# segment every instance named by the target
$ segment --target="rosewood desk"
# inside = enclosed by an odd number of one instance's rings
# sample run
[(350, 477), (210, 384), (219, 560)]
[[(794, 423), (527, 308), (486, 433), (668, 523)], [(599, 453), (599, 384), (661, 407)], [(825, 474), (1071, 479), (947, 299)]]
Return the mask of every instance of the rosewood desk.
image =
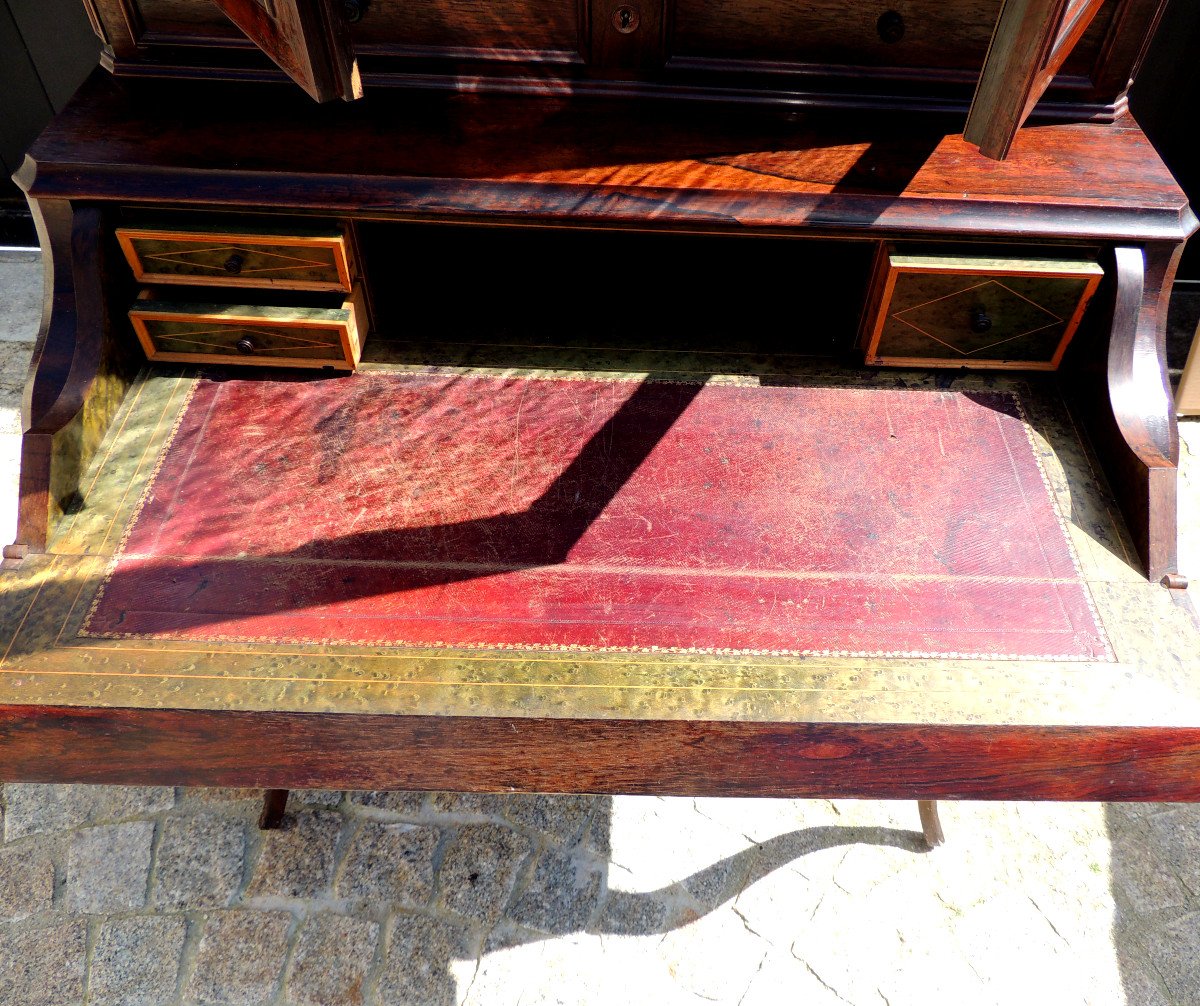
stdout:
[[(1197, 224), (1182, 194), (1132, 119), (1026, 127), (1003, 162), (988, 159), (939, 121), (512, 96), (380, 91), (361, 103), (316, 107), (287, 85), (231, 85), (120, 80), (98, 71), (36, 144), (18, 177), (36, 212), (47, 265), (47, 308), (26, 394), (19, 533), (0, 583), (0, 778), (15, 780), (250, 786), (915, 798), (1200, 799), (1200, 636), (1174, 559), (1176, 432), (1163, 360), (1165, 306), (1178, 253)], [(342, 477), (354, 452), (321, 439), (359, 422), (363, 383), (395, 381), (397, 388), (491, 387), (442, 413), (377, 411), (373, 435), (381, 456), (415, 431), (442, 447), (410, 451), (401, 485), (425, 485), (440, 458), (501, 428), (490, 418), (463, 435), (462, 409), (501, 407), (512, 387), (638, 387), (676, 411), (639, 411), (621, 489), (703, 400), (729, 423), (711, 422), (702, 442), (726, 460), (762, 456), (775, 442), (739, 422), (767, 402), (784, 402), (790, 416), (822, 416), (833, 391), (877, 405), (824, 439), (806, 464), (827, 472), (826, 493), (883, 478), (863, 521), (912, 508), (886, 486), (909, 484), (928, 517), (981, 536), (970, 561), (991, 561), (1029, 536), (989, 537), (1019, 504), (972, 508), (987, 462), (963, 431), (1004, 429), (1017, 488), (1036, 490), (1048, 535), (1059, 535), (1053, 573), (997, 576), (938, 558), (973, 583), (980, 615), (955, 622), (961, 639), (984, 625), (988, 598), (1008, 598), (987, 624), (1001, 635), (1036, 621), (1014, 582), (1052, 587), (1074, 633), (1053, 653), (1024, 642), (918, 645), (729, 642), (717, 616), (694, 642), (464, 638), (469, 609), (439, 639), (261, 627), (253, 597), (286, 612), (304, 585), (256, 573), (214, 619), (170, 623), (195, 609), (166, 595), (210, 588), (185, 550), (234, 521), (215, 560), (235, 569), (263, 527), (295, 505), (303, 522), (336, 521), (340, 553), (283, 551), (348, 569), (341, 582), (362, 584), (376, 561), (409, 558)], [(268, 352), (246, 320), (209, 286), (177, 286), (149, 244), (131, 261), (129, 244), (157, 228), (226, 249), (197, 267), (229, 272), (243, 288), (264, 235), (332, 233), (369, 294), (355, 311), (355, 344), (317, 341), (306, 366), (358, 366), (325, 378), (146, 360), (197, 328), (155, 329), (146, 301), (179, 309), (210, 296), (221, 357)], [(885, 252), (902, 264), (937, 256), (1028, 303), (1031, 261), (1100, 277), (1057, 347), (1057, 372), (863, 369), (859, 334), (880, 298), (872, 279)], [(880, 452), (894, 441), (945, 458), (956, 430), (961, 451), (943, 496), (921, 495), (917, 468)], [(546, 551), (506, 560), (504, 575), (543, 575), (596, 529), (606, 512), (596, 506), (563, 545), (550, 523)], [(856, 590), (878, 573), (897, 597), (918, 581), (921, 604), (943, 580), (912, 578), (942, 546), (846, 577)], [(963, 422), (886, 425), (895, 394), (962, 411)], [(205, 494), (271, 474), (273, 507), (237, 511)], [(217, 450), (196, 482), (181, 451), (195, 447), (201, 405), (236, 426), (202, 441)], [(266, 286), (258, 300), (310, 332), (333, 315), (285, 315), (313, 293)], [(524, 543), (543, 504), (536, 493), (486, 526)], [(469, 504), (503, 485), (526, 491), (508, 463), (455, 501), (476, 528)], [(185, 535), (161, 511), (174, 486), (192, 493), (172, 514), (202, 515)], [(308, 427), (280, 417), (310, 393), (328, 408)], [(394, 580), (338, 595), (347, 604), (410, 590)], [(598, 447), (562, 454), (554, 485), (589, 463)], [(311, 482), (291, 481), (271, 465), (312, 456)], [(972, 302), (957, 323), (986, 331)], [(128, 318), (142, 308), (142, 342)], [(269, 410), (244, 404), (272, 393)]]

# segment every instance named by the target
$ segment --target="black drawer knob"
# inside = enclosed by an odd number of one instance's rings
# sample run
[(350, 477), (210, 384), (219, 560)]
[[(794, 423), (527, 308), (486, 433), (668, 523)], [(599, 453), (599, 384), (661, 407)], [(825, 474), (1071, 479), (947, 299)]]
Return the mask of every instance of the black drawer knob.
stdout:
[(366, 0), (343, 0), (342, 8), (344, 21), (353, 24), (361, 21), (365, 13), (367, 5)]
[(253, 340), (248, 337), (244, 337), (235, 342), (235, 347), (238, 352), (243, 355), (252, 355), (258, 348)]
[(971, 310), (970, 325), (972, 332), (979, 334), (987, 333), (992, 327), (993, 323), (985, 308), (981, 307), (976, 307)]
[(224, 270), (228, 273), (236, 275), (240, 273), (244, 263), (244, 259), (242, 255), (234, 253), (230, 255), (224, 263)]

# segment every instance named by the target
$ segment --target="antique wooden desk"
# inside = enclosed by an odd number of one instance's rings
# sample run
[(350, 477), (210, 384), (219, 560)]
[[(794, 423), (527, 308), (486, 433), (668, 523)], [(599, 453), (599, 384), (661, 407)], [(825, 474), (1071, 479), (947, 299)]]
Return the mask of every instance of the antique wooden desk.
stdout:
[[(1200, 638), (1174, 555), (1177, 437), (1163, 359), (1164, 310), (1178, 254), (1197, 223), (1180, 191), (1124, 107), (1124, 91), (1155, 23), (1156, 3), (1010, 3), (988, 51), (998, 4), (926, 2), (858, 20), (810, 3), (811, 37), (790, 21), (793, 53), (759, 20), (730, 35), (719, 5), (591, 6), (581, 22), (533, 5), (501, 18), (481, 7), (372, 5), (351, 32), (322, 4), (279, 6), (279, 21), (250, 4), (220, 3), (314, 95), (367, 98), (315, 106), (204, 3), (99, 0), (92, 6), (113, 73), (99, 69), (38, 141), (18, 177), (37, 214), (47, 266), (47, 309), (27, 388), (19, 531), (1, 583), (0, 778), (253, 786), (923, 798), (1200, 799)], [(641, 382), (650, 397), (701, 393), (731, 424), (706, 442), (723, 456), (750, 443), (733, 419), (769, 400), (792, 410), (840, 389), (868, 407), (805, 462), (848, 473), (826, 487), (883, 476), (873, 520), (906, 470), (880, 452), (893, 439), (932, 451), (934, 426), (878, 432), (872, 421), (898, 393), (947, 396), (1022, 424), (1021, 451), (1061, 530), (1066, 570), (1045, 578), (968, 573), (977, 597), (1010, 599), (953, 631), (1012, 633), (1034, 618), (1014, 583), (1050, 581), (1085, 604), (1092, 648), (1049, 653), (1030, 644), (863, 645), (832, 621), (830, 642), (730, 644), (717, 618), (694, 640), (616, 645), (462, 635), (476, 610), (442, 618), (443, 639), (253, 627), (288, 607), (221, 609), (220, 626), (161, 622), (172, 584), (207, 590), (211, 580), (168, 550), (165, 572), (146, 532), (166, 483), (193, 486), (188, 507), (226, 528), (222, 569), (242, 563), (262, 525), (293, 507), (318, 523), (317, 503), (339, 516), (344, 584), (403, 554), (387, 526), (355, 539), (351, 521), (379, 516), (340, 482), (342, 447), (308, 484), (272, 475), (270, 507), (205, 507), (205, 487), (248, 480), (274, 462), (251, 445), (276, 440), (292, 458), (322, 433), (240, 404), (213, 448), (246, 440), (194, 484), (181, 457), (200, 404), (289, 387), (284, 370), (211, 370), (237, 358), (357, 372), (294, 385), (294, 395), (346, 395), (370, 382), (477, 380), (499, 406), (512, 382)], [(391, 421), (397, 444), (414, 429), (442, 446), (413, 456), (457, 458), (498, 423), (425, 428), (421, 409)], [(868, 582), (933, 598), (941, 581), (896, 565), (885, 548), (879, 566), (844, 575), (875, 606)], [(913, 326), (933, 341), (913, 349), (900, 298), (950, 275), (972, 280), (926, 298), (953, 308)], [(1005, 505), (979, 512), (960, 491), (929, 497), (922, 504), (987, 537)], [(565, 544), (502, 564), (506, 577), (555, 566), (606, 515), (599, 506)], [(266, 275), (280, 250), (318, 256), (279, 283)], [(515, 511), (493, 526), (521, 542), (534, 525)], [(338, 596), (339, 605), (409, 588), (394, 582)], [(666, 420), (622, 476), (632, 476), (672, 427)], [(1017, 129), (1048, 85), (1047, 122)], [(836, 569), (805, 597), (821, 603), (838, 593)], [(863, 354), (906, 361), (909, 369), (863, 369)], [(985, 55), (967, 140), (957, 132)], [(241, 597), (279, 584), (260, 570)], [(974, 465), (966, 434), (955, 473)], [(477, 561), (466, 544), (442, 566)]]

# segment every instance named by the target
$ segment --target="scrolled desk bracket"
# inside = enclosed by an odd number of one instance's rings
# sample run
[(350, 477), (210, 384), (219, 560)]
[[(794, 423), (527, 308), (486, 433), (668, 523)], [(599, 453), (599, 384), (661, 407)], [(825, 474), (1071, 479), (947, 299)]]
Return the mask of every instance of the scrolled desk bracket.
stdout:
[[(4, 549), (6, 564), (18, 562), (27, 552), (44, 552), (54, 524), (78, 499), (79, 481), (123, 398), (136, 365), (131, 362), (129, 350), (110, 339), (108, 299), (112, 294), (106, 262), (106, 225), (102, 208), (59, 198), (29, 198), (43, 253), (45, 288), (42, 321), (33, 352), (23, 404), (23, 430), (17, 538), (14, 544)], [(16, 181), (28, 191), (37, 165), (28, 158)]]
[(1150, 245), (1146, 247), (1117, 247), (1114, 251), (1116, 287), (1112, 325), (1107, 356), (1107, 396), (1123, 450), (1106, 450), (1110, 478), (1151, 581), (1178, 574), (1176, 549), (1177, 469), (1179, 457), (1179, 437), (1165, 360), (1165, 332), (1170, 291), (1183, 245)]

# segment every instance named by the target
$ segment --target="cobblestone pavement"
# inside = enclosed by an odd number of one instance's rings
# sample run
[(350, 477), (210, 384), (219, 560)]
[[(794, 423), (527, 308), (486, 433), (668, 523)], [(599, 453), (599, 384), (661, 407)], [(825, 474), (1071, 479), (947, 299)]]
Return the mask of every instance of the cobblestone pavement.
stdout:
[[(846, 1004), (872, 1006), (960, 1004), (1200, 1004), (1200, 806), (944, 803), (947, 844), (933, 853), (922, 850), (915, 803), (310, 792), (293, 794), (283, 830), (263, 833), (255, 827), (261, 793), (225, 790), (11, 785), (0, 787), (0, 1006), (255, 1004), (468, 1004), (472, 1006), (597, 1003)], [(19, 390), (30, 347), (39, 266), (0, 258), (0, 468), (7, 507), (0, 516), (0, 537), (11, 537)], [(1200, 526), (1200, 424), (1188, 425), (1188, 548)]]

